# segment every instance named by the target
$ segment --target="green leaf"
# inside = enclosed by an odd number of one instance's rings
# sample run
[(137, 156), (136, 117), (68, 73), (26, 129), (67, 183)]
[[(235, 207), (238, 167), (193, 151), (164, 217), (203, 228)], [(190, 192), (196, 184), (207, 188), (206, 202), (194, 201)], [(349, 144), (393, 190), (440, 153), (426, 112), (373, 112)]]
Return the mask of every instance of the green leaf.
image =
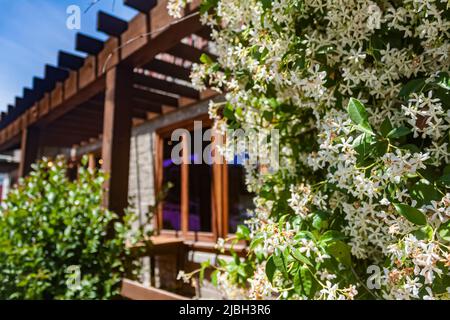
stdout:
[(302, 254), (299, 249), (296, 249), (292, 251), (292, 254), (295, 259), (307, 265), (312, 266), (313, 266), (309, 259)]
[(273, 255), (271, 256), (273, 257), (273, 261), (277, 269), (278, 270), (283, 274), (285, 278), (288, 278), (288, 276), (286, 264), (282, 250), (276, 249)]
[(250, 231), (248, 227), (244, 225), (240, 225), (237, 227), (236, 236), (239, 240), (245, 240), (249, 241), (250, 239)]
[(418, 202), (416, 206), (421, 206), (429, 203), (434, 200), (439, 200), (443, 197), (442, 196), (438, 190), (431, 184), (426, 184), (422, 182), (418, 182), (420, 183), (415, 183), (410, 189), (410, 191), (412, 198)]
[(450, 242), (450, 220), (440, 226), (438, 230), (439, 236), (444, 240), (448, 242)]
[(431, 226), (427, 225), (423, 227), (422, 227), (414, 232), (414, 236), (415, 235), (417, 239), (422, 240), (432, 240), (433, 238), (433, 230)]
[(272, 1), (270, 0), (259, 0), (259, 2), (261, 2), (263, 9), (264, 10), (270, 9), (272, 6)]
[(424, 78), (418, 78), (420, 79), (415, 79), (410, 81), (400, 90), (399, 95), (400, 98), (407, 98), (413, 93), (420, 92), (424, 87), (426, 83)]
[(271, 121), (272, 123), (273, 117), (273, 112), (269, 111), (267, 111), (267, 110), (263, 112), (263, 117), (266, 121), (270, 123)]
[(203, 53), (204, 54), (201, 54), (200, 58), (200, 62), (202, 62), (204, 64), (209, 65), (213, 63), (213, 61), (207, 54)]
[(218, 2), (218, 0), (204, 0), (201, 2), (200, 9), (200, 13), (203, 14), (207, 13), (208, 12), (213, 8), (217, 6)]
[(372, 135), (374, 134), (372, 129), (368, 121), (368, 116), (363, 104), (358, 100), (353, 98), (350, 98), (350, 99), (347, 110), (350, 117), (350, 118), (356, 126), (357, 129), (361, 131), (369, 134)]
[(350, 246), (340, 240), (339, 240), (332, 242), (328, 245), (327, 250), (335, 259), (344, 265), (350, 267), (351, 265), (351, 257)]
[(266, 261), (265, 272), (267, 277), (270, 282), (273, 282), (273, 278), (277, 268), (274, 262), (273, 255)]
[(445, 174), (447, 175), (443, 175), (440, 179), (439, 177), (439, 181), (443, 183), (448, 186), (450, 186), (450, 174)]
[(443, 174), (444, 175), (450, 175), (450, 164), (448, 164), (444, 167)]
[(397, 139), (407, 135), (411, 133), (411, 131), (409, 128), (402, 126), (401, 127), (393, 129), (388, 133), (387, 138), (390, 138)]
[(383, 141), (378, 141), (375, 143), (373, 145), (372, 153), (377, 156), (380, 157), (384, 155), (387, 151), (389, 147), (389, 144), (387, 140), (381, 140)]
[(316, 211), (313, 216), (312, 223), (313, 227), (318, 230), (322, 229), (326, 229), (328, 226), (328, 221), (329, 215), (327, 212), (321, 211)]
[(416, 145), (412, 144), (406, 144), (401, 147), (403, 149), (404, 149), (408, 150), (413, 153), (419, 153), (420, 151), (420, 147), (419, 149)]
[(392, 125), (389, 119), (390, 118), (385, 118), (380, 127), (380, 131), (383, 137), (386, 137), (393, 129)]
[(364, 123), (357, 125), (356, 128), (360, 131), (366, 133), (370, 135), (374, 135), (374, 133), (369, 123), (368, 122), (364, 122)]
[(312, 275), (310, 271), (307, 267), (302, 267), (301, 266), (300, 271), (302, 282), (303, 290), (305, 294), (309, 297), (311, 295), (311, 291), (313, 286), (313, 280)]
[(353, 98), (350, 98), (350, 99), (347, 110), (351, 120), (355, 123), (353, 124), (359, 125), (365, 122), (368, 122), (368, 116), (363, 104), (358, 100)]
[(411, 222), (417, 225), (425, 225), (427, 224), (427, 220), (425, 215), (419, 210), (418, 209), (405, 204), (393, 203), (395, 204), (393, 204), (397, 211), (399, 213)]
[(373, 138), (372, 136), (365, 133), (362, 133), (353, 141), (352, 146), (354, 150), (358, 153), (358, 161), (364, 161), (372, 152), (375, 146), (372, 142), (373, 142)]
[(301, 295), (302, 293), (302, 287), (303, 289), (302, 282), (300, 268), (299, 268), (297, 272), (294, 275), (293, 284), (294, 282), (294, 289), (296, 293)]
[(335, 230), (328, 230), (323, 234), (321, 235), (320, 240), (321, 243), (326, 243), (331, 242), (337, 240), (342, 240), (346, 239), (345, 235), (339, 231)]
[(450, 90), (450, 78), (447, 73), (443, 73), (439, 78), (438, 85), (444, 89), (449, 90)]

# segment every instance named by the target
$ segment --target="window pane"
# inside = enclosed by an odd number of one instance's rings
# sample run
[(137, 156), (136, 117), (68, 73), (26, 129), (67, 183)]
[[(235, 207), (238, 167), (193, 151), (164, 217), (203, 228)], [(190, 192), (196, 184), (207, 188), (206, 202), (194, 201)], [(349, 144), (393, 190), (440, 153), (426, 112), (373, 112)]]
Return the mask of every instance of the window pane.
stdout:
[(169, 138), (164, 139), (163, 154), (163, 183), (166, 184), (170, 182), (174, 185), (169, 191), (163, 203), (163, 229), (174, 230), (181, 230), (181, 166), (173, 163), (171, 159), (171, 154), (173, 147), (177, 142), (172, 142), (169, 136)]
[[(195, 231), (212, 232), (212, 226), (211, 193), (212, 167), (204, 162), (202, 159), (203, 151), (210, 142), (202, 142), (202, 150), (195, 150), (194, 145), (194, 133), (191, 131), (191, 150), (190, 155), (191, 163), (189, 166), (189, 231)], [(196, 159), (202, 162), (201, 164), (196, 164), (194, 163)], [(206, 130), (205, 128), (202, 133)]]
[(248, 192), (245, 183), (245, 171), (242, 165), (239, 164), (239, 159), (232, 164), (228, 164), (228, 180), (229, 188), (228, 192), (229, 196), (229, 219), (228, 223), (229, 233), (235, 233), (239, 224), (243, 224), (243, 222), (249, 218), (247, 211), (254, 208), (253, 199), (253, 194)]

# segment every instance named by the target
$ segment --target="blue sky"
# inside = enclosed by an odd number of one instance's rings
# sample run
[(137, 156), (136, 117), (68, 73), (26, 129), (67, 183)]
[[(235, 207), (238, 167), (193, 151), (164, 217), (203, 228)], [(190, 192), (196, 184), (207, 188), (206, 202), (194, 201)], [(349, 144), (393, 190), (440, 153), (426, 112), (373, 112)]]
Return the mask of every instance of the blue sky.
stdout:
[(82, 11), (81, 28), (80, 32), (94, 36), (100, 39), (107, 39), (104, 34), (96, 32), (96, 14), (99, 9), (128, 20), (138, 12), (123, 5), (123, 0), (99, 0), (87, 13), (83, 13), (93, 0), (0, 0), (1, 9), (0, 16), (0, 111), (5, 110), (8, 104), (12, 104), (16, 96), (21, 96), (24, 87), (31, 87), (33, 76), (43, 77), (45, 63), (56, 64), (58, 50), (63, 50), (79, 54), (74, 49), (75, 44), (74, 40), (77, 30), (69, 30), (66, 26), (67, 15), (66, 10), (69, 5), (79, 5)]

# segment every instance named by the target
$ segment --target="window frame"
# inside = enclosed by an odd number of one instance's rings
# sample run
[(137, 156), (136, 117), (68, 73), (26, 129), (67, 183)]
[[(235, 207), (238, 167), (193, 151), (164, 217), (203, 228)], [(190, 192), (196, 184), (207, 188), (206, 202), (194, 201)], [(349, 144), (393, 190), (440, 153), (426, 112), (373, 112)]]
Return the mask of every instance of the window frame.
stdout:
[[(168, 230), (162, 228), (163, 218), (163, 200), (157, 207), (156, 217), (154, 225), (158, 235), (165, 236), (174, 237), (203, 242), (214, 242), (223, 235), (220, 225), (222, 211), (220, 207), (222, 200), (217, 198), (221, 191), (220, 187), (218, 191), (219, 181), (217, 181), (216, 172), (221, 169), (219, 164), (212, 164), (211, 181), (211, 232), (197, 231), (189, 231), (189, 164), (184, 163), (179, 166), (181, 166), (181, 193), (180, 197), (181, 209), (181, 230)], [(154, 159), (155, 167), (155, 196), (159, 193), (162, 188), (164, 179), (163, 174), (163, 157), (164, 139), (171, 136), (174, 129), (185, 129), (191, 132), (194, 128), (194, 121), (202, 121), (203, 128), (212, 128), (212, 123), (207, 114), (201, 116), (182, 121), (162, 128), (155, 131), (154, 141), (155, 145)], [(187, 153), (182, 156), (187, 157)]]

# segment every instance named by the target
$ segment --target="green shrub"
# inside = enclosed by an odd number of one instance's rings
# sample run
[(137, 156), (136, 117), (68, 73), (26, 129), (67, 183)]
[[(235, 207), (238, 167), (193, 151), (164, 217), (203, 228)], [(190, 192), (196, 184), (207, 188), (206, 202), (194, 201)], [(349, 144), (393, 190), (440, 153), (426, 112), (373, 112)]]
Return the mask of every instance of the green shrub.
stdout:
[(86, 160), (79, 170), (77, 179), (72, 181), (68, 178), (66, 161), (62, 158), (57, 158), (54, 162), (44, 159), (35, 165), (29, 177), (20, 181), (17, 187), (10, 191), (0, 212), (0, 299), (107, 299), (116, 297), (119, 292), (121, 279), (125, 271), (129, 272), (136, 266), (128, 264), (130, 252), (125, 245), (126, 238), (130, 231), (131, 214), (126, 214), (123, 220), (119, 220), (117, 215), (101, 207), (102, 185), (106, 176), (101, 172), (85, 168)]

